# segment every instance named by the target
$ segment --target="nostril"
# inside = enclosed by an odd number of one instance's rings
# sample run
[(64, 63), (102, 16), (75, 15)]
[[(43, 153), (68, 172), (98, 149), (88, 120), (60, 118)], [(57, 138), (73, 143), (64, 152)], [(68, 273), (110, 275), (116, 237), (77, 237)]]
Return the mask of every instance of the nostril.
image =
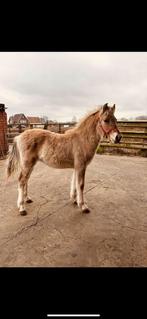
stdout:
[(117, 137), (117, 142), (119, 143), (121, 139), (122, 135), (121, 137), (121, 134), (118, 134)]
[(122, 137), (120, 133), (119, 136), (119, 141), (120, 141)]
[(115, 143), (119, 143), (121, 139), (122, 135), (121, 137), (121, 134), (118, 134), (115, 139)]

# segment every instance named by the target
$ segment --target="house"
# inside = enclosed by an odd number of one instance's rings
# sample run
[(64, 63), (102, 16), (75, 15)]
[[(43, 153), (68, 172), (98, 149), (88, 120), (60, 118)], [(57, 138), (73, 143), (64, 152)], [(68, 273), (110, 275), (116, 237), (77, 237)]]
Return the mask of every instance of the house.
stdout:
[(26, 116), (22, 113), (18, 114), (13, 115), (15, 116), (10, 116), (9, 121), (8, 120), (9, 124), (15, 125), (19, 125), (20, 124), (26, 126), (28, 125), (28, 120)]
[(43, 128), (43, 125), (41, 125), (45, 123), (42, 122), (42, 119), (38, 117), (34, 117), (28, 116), (27, 115), (28, 123), (32, 128), (36, 127), (34, 128)]
[(30, 124), (42, 124), (42, 122), (41, 118), (37, 117), (29, 116), (27, 116), (28, 122)]
[[(10, 125), (15, 125), (13, 126), (19, 127), (21, 125), (23, 127), (40, 128), (44, 128), (44, 125), (47, 125), (47, 121), (45, 121), (45, 117), (43, 118), (42, 118), (35, 116), (26, 116), (22, 113), (20, 114), (15, 114), (14, 116), (10, 116), (9, 121), (8, 121)], [(49, 121), (50, 123), (54, 123), (54, 121)]]
[(20, 125), (20, 124), (25, 126), (36, 124), (41, 124), (43, 123), (41, 118), (37, 117), (26, 116), (22, 113), (20, 114), (15, 114), (14, 116), (10, 116), (9, 121), (8, 120), (9, 124), (16, 125)]

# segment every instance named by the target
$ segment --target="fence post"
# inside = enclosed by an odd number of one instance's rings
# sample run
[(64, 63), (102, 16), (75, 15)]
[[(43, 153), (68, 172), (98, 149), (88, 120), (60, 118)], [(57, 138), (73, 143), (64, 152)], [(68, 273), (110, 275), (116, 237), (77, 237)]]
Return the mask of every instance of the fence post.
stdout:
[(19, 133), (21, 133), (21, 124), (19, 124)]
[(48, 125), (48, 121), (46, 121), (44, 125), (44, 129), (46, 129), (47, 131)]

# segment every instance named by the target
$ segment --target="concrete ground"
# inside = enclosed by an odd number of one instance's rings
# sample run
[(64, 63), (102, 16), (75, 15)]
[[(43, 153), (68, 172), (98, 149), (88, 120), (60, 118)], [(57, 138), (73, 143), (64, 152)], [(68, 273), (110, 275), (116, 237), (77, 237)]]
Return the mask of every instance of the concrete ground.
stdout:
[(31, 176), (29, 186), (30, 194), (34, 201), (32, 204), (27, 204), (28, 216), (20, 216), (16, 208), (17, 190), (17, 176), (10, 178), (7, 183), (4, 176), (6, 161), (0, 160), (0, 266), (5, 266), (9, 267), (18, 266), (47, 266), (82, 266), (87, 267), (91, 266), (108, 267), (114, 266), (118, 267), (131, 266), (147, 266), (147, 159), (139, 157), (113, 156), (104, 155), (96, 155), (89, 166), (86, 173), (85, 198), (91, 210), (91, 214), (84, 214), (76, 207), (71, 204), (69, 200), (69, 189), (72, 170), (68, 169), (64, 170), (58, 170), (50, 168), (41, 163), (37, 164)]

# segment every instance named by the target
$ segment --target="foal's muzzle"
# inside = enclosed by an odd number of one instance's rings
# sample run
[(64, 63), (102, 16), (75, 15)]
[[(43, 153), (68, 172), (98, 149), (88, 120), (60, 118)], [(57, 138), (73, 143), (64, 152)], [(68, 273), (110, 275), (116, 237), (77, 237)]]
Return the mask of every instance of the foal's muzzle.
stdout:
[(118, 133), (115, 138), (115, 143), (119, 143), (122, 137), (120, 133)]

